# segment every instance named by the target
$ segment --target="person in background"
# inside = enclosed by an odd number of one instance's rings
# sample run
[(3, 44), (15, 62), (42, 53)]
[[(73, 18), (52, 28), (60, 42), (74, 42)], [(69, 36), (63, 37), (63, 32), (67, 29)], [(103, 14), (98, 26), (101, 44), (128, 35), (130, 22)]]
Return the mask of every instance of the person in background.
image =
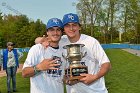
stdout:
[(1, 72), (2, 64), (2, 57), (0, 53), (0, 70)]
[(0, 50), (0, 70), (1, 72), (2, 64), (2, 50)]
[[(13, 45), (16, 45), (12, 42), (7, 42), (7, 49), (3, 50), (2, 57), (3, 55), (3, 60), (2, 58), (3, 64), (3, 70), (6, 70), (7, 78), (7, 89), (8, 91), (6, 92), (11, 93), (12, 91), (15, 92), (16, 92), (16, 75), (17, 69), (19, 66), (19, 57), (20, 59), (23, 55), (22, 52), (21, 52), (13, 47), (15, 46)], [(12, 80), (12, 89), (13, 89), (11, 92), (11, 86), (10, 88), (11, 83), (10, 85), (11, 81), (11, 78)]]
[(71, 44), (84, 44), (83, 50), (87, 52), (87, 55), (81, 60), (82, 64), (86, 65), (88, 68), (88, 73), (86, 74), (79, 74), (84, 77), (80, 79), (80, 82), (71, 84), (68, 84), (72, 82), (68, 82), (67, 85), (67, 93), (108, 93), (107, 88), (106, 90), (105, 84), (104, 77), (111, 68), (110, 60), (108, 58), (106, 54), (98, 41), (93, 37), (83, 34), (80, 33), (81, 27), (79, 20), (79, 16), (78, 18), (77, 14), (70, 13), (63, 15), (63, 21), (62, 19), (65, 35), (62, 36), (60, 41), (60, 45), (63, 46)]
[[(1, 61), (2, 57), (0, 53), (0, 70), (1, 72), (2, 64), (2, 59)], [(1, 87), (0, 89), (0, 93), (1, 93)], [(0, 49), (0, 51), (1, 51), (1, 50)]]
[[(53, 19), (49, 19), (49, 20), (47, 23), (47, 28), (46, 33), (47, 37), (45, 37), (45, 39), (41, 42), (45, 42), (48, 44), (44, 46), (43, 47), (42, 43), (36, 44), (30, 48), (29, 52), (28, 53), (27, 57), (23, 66), (22, 75), (24, 77), (30, 77), (30, 93), (64, 93), (63, 85), (62, 81), (63, 73), (65, 65), (62, 59), (62, 49), (59, 45), (59, 40), (61, 39), (62, 33), (62, 27), (63, 25), (60, 19), (56, 18), (51, 18)], [(48, 46), (47, 47), (47, 48), (44, 47)]]

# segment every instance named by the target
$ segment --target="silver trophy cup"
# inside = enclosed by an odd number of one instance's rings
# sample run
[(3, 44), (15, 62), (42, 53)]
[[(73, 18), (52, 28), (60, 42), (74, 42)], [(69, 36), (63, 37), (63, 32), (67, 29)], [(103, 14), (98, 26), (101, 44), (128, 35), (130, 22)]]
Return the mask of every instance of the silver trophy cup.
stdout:
[(65, 57), (63, 54), (63, 56), (67, 61), (68, 63), (69, 61), (69, 66), (65, 71), (64, 81), (65, 80), (70, 80), (70, 81), (74, 80), (78, 80), (83, 77), (79, 75), (83, 73), (88, 73), (88, 71), (87, 66), (83, 65), (80, 63), (82, 58), (86, 55), (86, 51), (85, 53), (80, 52), (82, 51), (82, 47), (84, 47), (84, 44), (69, 44), (71, 45), (67, 45), (63, 47), (63, 48), (67, 50), (67, 54)]

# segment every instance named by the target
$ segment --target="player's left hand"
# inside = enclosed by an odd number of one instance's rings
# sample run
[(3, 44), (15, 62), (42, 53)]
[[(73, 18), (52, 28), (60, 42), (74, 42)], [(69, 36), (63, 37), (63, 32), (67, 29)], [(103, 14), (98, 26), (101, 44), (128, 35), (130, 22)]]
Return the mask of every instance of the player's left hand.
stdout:
[(80, 79), (81, 83), (82, 81), (83, 83), (88, 85), (92, 83), (98, 79), (98, 76), (97, 75), (89, 74), (79, 74), (84, 77)]

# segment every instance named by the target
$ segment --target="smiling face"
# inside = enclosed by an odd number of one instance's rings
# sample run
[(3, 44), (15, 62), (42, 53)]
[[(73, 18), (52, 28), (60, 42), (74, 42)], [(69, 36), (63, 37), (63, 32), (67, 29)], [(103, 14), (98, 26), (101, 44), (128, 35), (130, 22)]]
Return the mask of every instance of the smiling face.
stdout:
[(48, 38), (51, 39), (51, 42), (59, 42), (60, 38), (61, 40), (62, 33), (62, 29), (58, 27), (52, 27), (48, 29), (47, 32)]
[(78, 41), (80, 37), (80, 32), (81, 28), (79, 24), (77, 23), (67, 23), (64, 27), (64, 31), (67, 36), (70, 38), (68, 39), (72, 39), (69, 41), (73, 40), (74, 41)]

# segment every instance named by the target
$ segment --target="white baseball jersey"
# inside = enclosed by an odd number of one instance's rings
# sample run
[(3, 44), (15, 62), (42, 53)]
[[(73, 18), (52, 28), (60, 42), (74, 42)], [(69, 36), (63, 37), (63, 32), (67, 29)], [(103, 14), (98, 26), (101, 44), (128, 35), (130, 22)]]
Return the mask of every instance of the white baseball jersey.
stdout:
[[(61, 61), (62, 63), (59, 70), (51, 70), (43, 71), (37, 75), (36, 75), (32, 77), (30, 77), (30, 93), (64, 93), (63, 85), (62, 80), (64, 69), (64, 65), (65, 65), (63, 61), (61, 60)], [(37, 45), (32, 46), (28, 53), (28, 55), (24, 64), (23, 69), (26, 67), (31, 67), (38, 64), (44, 60), (42, 59), (52, 58), (50, 57), (56, 56), (60, 58), (60, 60), (62, 56), (62, 48), (56, 49), (55, 49), (51, 47), (45, 48), (40, 44), (35, 44)]]
[[(96, 74), (99, 70), (102, 64), (106, 62), (110, 62), (106, 54), (103, 49), (99, 43), (95, 38), (82, 34), (81, 34), (80, 38), (77, 42), (73, 43), (70, 43), (70, 42), (66, 35), (62, 36), (62, 38), (60, 42), (60, 45), (64, 46), (70, 44), (84, 44), (85, 46), (83, 47), (81, 52), (83, 53), (87, 52), (87, 55), (86, 56), (82, 58), (81, 63), (82, 64), (87, 66), (88, 68), (88, 73), (91, 74)], [(101, 78), (89, 85), (83, 84), (85, 83), (78, 83), (74, 85), (71, 86), (67, 85), (67, 93), (108, 93), (108, 92), (105, 86), (104, 77)], [(63, 51), (66, 52), (66, 51), (67, 50)], [(67, 54), (65, 53), (64, 53), (65, 55)]]

